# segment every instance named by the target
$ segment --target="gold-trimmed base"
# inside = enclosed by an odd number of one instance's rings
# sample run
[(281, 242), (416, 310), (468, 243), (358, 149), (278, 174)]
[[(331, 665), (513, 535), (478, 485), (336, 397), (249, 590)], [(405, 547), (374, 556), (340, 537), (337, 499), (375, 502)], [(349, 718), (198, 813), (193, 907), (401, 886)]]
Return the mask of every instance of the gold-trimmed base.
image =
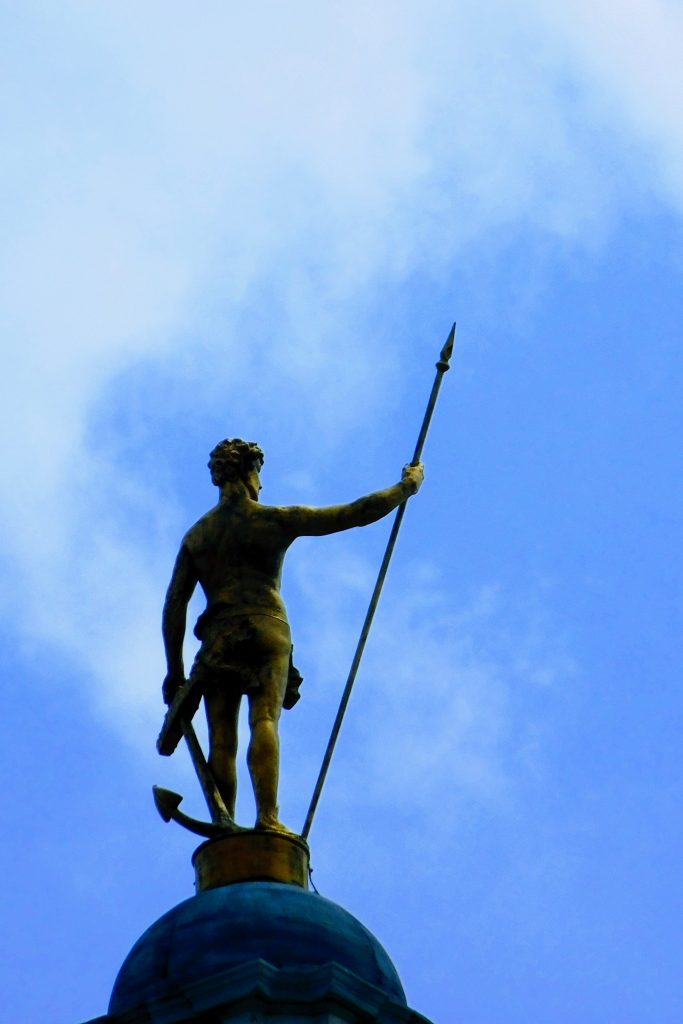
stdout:
[(281, 882), (307, 889), (309, 872), (309, 848), (305, 841), (297, 836), (266, 830), (246, 830), (211, 839), (198, 846), (191, 859), (195, 870), (195, 885), (197, 892), (240, 882), (262, 880)]

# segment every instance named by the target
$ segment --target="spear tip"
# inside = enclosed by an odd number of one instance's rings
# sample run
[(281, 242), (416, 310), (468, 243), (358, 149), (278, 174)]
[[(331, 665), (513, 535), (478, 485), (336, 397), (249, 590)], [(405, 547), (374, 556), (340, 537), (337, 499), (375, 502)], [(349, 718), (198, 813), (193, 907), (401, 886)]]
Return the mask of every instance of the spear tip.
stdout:
[(454, 346), (456, 326), (456, 322), (454, 322), (447, 339), (441, 351), (439, 360), (436, 365), (440, 369), (444, 372), (448, 370)]

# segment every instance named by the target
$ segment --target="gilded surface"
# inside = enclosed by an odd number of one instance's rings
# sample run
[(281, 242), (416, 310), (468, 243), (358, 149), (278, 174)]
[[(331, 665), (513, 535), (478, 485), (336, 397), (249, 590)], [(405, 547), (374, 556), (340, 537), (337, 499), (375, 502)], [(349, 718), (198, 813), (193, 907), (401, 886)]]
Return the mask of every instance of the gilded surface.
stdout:
[(195, 852), (192, 859), (195, 872), (195, 884), (198, 892), (224, 885), (245, 881), (262, 880), (292, 884), (307, 889), (309, 873), (309, 851), (306, 843), (294, 836), (270, 831), (245, 831), (222, 836), (202, 844)]
[(423, 480), (423, 465), (405, 466), (401, 482), (345, 505), (316, 508), (301, 506), (271, 506), (260, 504), (262, 453), (256, 444), (236, 439), (222, 441), (211, 453), (209, 465), (212, 480), (220, 490), (220, 500), (185, 535), (178, 554), (163, 611), (163, 633), (168, 670), (163, 685), (163, 697), (168, 704), (186, 683), (182, 652), (188, 603), (198, 583), (208, 602), (194, 629), (201, 645), (190, 674), (190, 689), (204, 697), (209, 733), (209, 765), (228, 813), (234, 818), (236, 791), (237, 722), (241, 698), (246, 695), (249, 705), (250, 741), (246, 757), (256, 801), (256, 827), (288, 831), (278, 818), (279, 737), (278, 724), (282, 708), (295, 704), (301, 679), (291, 660), (292, 646), (286, 611), (279, 589), (285, 552), (297, 537), (326, 535), (375, 522), (392, 511), (418, 490)]

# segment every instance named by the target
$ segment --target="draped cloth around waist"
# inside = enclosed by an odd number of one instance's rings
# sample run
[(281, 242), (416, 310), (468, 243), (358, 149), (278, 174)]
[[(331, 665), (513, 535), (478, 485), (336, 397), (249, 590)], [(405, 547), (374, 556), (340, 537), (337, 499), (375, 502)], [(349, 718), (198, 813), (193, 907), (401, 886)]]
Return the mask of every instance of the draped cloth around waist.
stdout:
[(260, 690), (258, 667), (270, 657), (279, 656), (288, 651), (289, 657), (289, 668), (283, 708), (291, 708), (300, 700), (299, 688), (303, 679), (292, 660), (293, 650), (288, 622), (284, 617), (258, 607), (240, 609), (237, 613), (234, 607), (217, 603), (209, 607), (198, 619), (194, 632), (201, 643), (189, 677), (203, 689), (208, 685), (229, 686), (244, 694), (254, 694)]

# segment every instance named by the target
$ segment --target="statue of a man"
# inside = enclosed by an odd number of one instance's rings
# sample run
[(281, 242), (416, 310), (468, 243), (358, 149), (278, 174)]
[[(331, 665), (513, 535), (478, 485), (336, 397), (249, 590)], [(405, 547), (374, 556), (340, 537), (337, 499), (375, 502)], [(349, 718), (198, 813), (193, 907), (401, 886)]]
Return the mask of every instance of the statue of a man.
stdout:
[(404, 467), (401, 482), (348, 504), (321, 508), (267, 506), (259, 503), (260, 477), (264, 454), (256, 444), (238, 439), (225, 439), (211, 451), (209, 465), (212, 481), (220, 490), (220, 501), (189, 530), (182, 541), (165, 601), (163, 616), (163, 633), (168, 669), (162, 690), (168, 704), (184, 681), (183, 648), (188, 603), (199, 582), (208, 603), (194, 631), (202, 643), (189, 676), (204, 695), (210, 743), (209, 763), (225, 805), (234, 819), (238, 714), (242, 695), (248, 696), (251, 738), (247, 758), (257, 809), (256, 827), (287, 831), (278, 818), (279, 737), (278, 722), (283, 704), (290, 707), (298, 697), (291, 692), (292, 679), (300, 678), (291, 664), (292, 644), (286, 610), (279, 590), (284, 556), (291, 543), (299, 536), (324, 535), (372, 523), (388, 514), (418, 490), (424, 477), (422, 464)]

